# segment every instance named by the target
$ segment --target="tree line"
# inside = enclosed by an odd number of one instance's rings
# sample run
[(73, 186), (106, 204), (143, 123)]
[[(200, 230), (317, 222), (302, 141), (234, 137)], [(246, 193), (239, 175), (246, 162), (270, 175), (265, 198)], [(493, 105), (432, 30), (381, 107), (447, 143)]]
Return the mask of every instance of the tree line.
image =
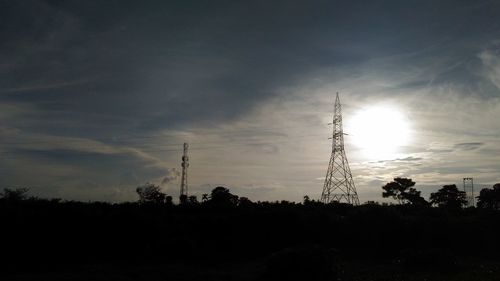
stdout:
[[(194, 274), (180, 280), (242, 280), (223, 277), (205, 278), (197, 273), (203, 265), (210, 269), (215, 266), (232, 273), (234, 264), (244, 267), (237, 274), (245, 275), (248, 267), (259, 265), (252, 273), (254, 277), (243, 280), (336, 280), (368, 280), (409, 280), (401, 277), (385, 278), (388, 274), (421, 274), (411, 280), (425, 280), (429, 272), (439, 275), (443, 272), (476, 272), (476, 265), (485, 263), (498, 256), (500, 242), (496, 238), (500, 233), (500, 212), (487, 210), (498, 209), (500, 188), (498, 184), (479, 193), (478, 208), (464, 208), (464, 193), (452, 185), (445, 185), (425, 201), (412, 179), (397, 178), (381, 187), (386, 198), (394, 198), (398, 204), (378, 204), (369, 203), (358, 206), (337, 203), (325, 204), (305, 196), (303, 202), (253, 202), (247, 198), (232, 194), (228, 188), (220, 186), (201, 196), (185, 196), (179, 202), (163, 192), (159, 186), (147, 183), (136, 188), (138, 200), (134, 202), (112, 203), (62, 201), (55, 199), (40, 199), (30, 196), (28, 189), (4, 189), (0, 196), (0, 220), (5, 230), (0, 235), (4, 245), (1, 251), (9, 260), (0, 271), (0, 280), (17, 280), (13, 278), (1, 278), (2, 272), (16, 274), (20, 272), (78, 267), (82, 264), (95, 264), (101, 267), (114, 263), (142, 268), (153, 264), (159, 268), (175, 269), (181, 264), (189, 265), (176, 270), (177, 274)], [(464, 246), (470, 237), (476, 237), (485, 233), (489, 235), (474, 242), (474, 247)], [(366, 278), (351, 277), (364, 272), (371, 275)], [(154, 280), (169, 280), (169, 273)], [(474, 275), (473, 279), (458, 280), (490, 280)], [(472, 267), (467, 265), (471, 258), (476, 263)], [(461, 208), (450, 212), (449, 208)], [(444, 277), (439, 280), (453, 280)]]
[[(458, 209), (467, 207), (467, 197), (465, 192), (459, 190), (455, 184), (445, 185), (436, 192), (432, 193), (428, 201), (423, 198), (420, 191), (415, 188), (416, 182), (409, 178), (396, 177), (394, 180), (382, 186), (383, 191), (382, 198), (392, 198), (397, 201), (399, 205), (411, 205), (424, 207), (429, 206), (433, 206), (450, 209)], [(213, 189), (211, 194), (203, 194), (201, 203), (218, 206), (228, 206), (249, 205), (254, 203), (244, 196), (240, 198), (236, 195), (231, 194), (228, 188), (219, 186)], [(160, 186), (148, 183), (137, 188), (136, 191), (139, 197), (139, 203), (144, 204), (160, 204), (173, 205), (173, 198), (162, 192)], [(500, 183), (496, 183), (491, 189), (487, 188), (482, 189), (477, 197), (477, 208), (492, 209), (498, 210), (500, 207)], [(178, 203), (182, 205), (191, 204), (200, 204), (195, 195), (189, 196), (181, 195)], [(308, 195), (304, 196), (303, 204), (322, 204), (320, 201), (311, 200)], [(372, 201), (367, 203), (376, 203)]]
[[(396, 177), (394, 180), (382, 186), (382, 198), (393, 198), (399, 205), (410, 205), (424, 207), (428, 207), (432, 206), (450, 209), (458, 209), (466, 207), (468, 203), (466, 193), (458, 189), (455, 184), (445, 185), (436, 192), (430, 194), (429, 201), (425, 200), (422, 196), (420, 191), (415, 188), (416, 182), (409, 178)], [(200, 205), (207, 205), (221, 207), (250, 206), (256, 204), (246, 197), (240, 197), (231, 193), (229, 189), (225, 187), (219, 186), (212, 190), (210, 194), (202, 194), (201, 201), (194, 195), (189, 196), (181, 195), (179, 199), (179, 205), (187, 206)], [(173, 206), (174, 202), (173, 197), (163, 192), (160, 186), (151, 183), (147, 183), (136, 188), (136, 192), (139, 198), (138, 203), (142, 205), (158, 205)], [(483, 188), (476, 198), (478, 208), (500, 210), (500, 183), (496, 183), (492, 188)], [(19, 188), (15, 189), (5, 188), (0, 195), (0, 199), (4, 201), (19, 201), (29, 199), (34, 200), (38, 198), (28, 196), (29, 188)], [(312, 200), (306, 195), (303, 199), (303, 205), (320, 204), (324, 204), (316, 200)], [(367, 201), (368, 204), (379, 203), (372, 201)], [(292, 204), (292, 202), (284, 201), (279, 202)], [(51, 199), (58, 201), (61, 199)]]
[[(468, 202), (466, 193), (464, 191), (460, 191), (455, 184), (445, 185), (436, 192), (432, 193), (431, 194), (428, 202), (421, 196), (421, 192), (416, 190), (414, 187), (416, 183), (412, 179), (397, 177), (392, 181), (382, 186), (383, 191), (382, 196), (386, 198), (390, 197), (398, 201), (399, 204), (405, 204), (421, 206), (435, 206), (444, 208), (455, 209), (466, 207)], [(498, 210), (500, 207), (500, 183), (496, 183), (492, 188), (483, 188), (480, 192), (479, 196), (476, 197), (477, 201), (477, 208), (492, 209)]]

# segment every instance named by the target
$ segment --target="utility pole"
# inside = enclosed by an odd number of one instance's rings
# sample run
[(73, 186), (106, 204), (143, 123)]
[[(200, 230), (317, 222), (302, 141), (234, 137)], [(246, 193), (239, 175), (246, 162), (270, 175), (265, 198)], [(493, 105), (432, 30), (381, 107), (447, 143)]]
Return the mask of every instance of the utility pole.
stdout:
[(355, 186), (345, 152), (344, 145), (344, 137), (342, 122), (341, 106), (338, 92), (337, 91), (334, 107), (333, 122), (332, 149), (331, 156), (327, 172), (321, 197), (321, 201), (324, 203), (337, 202), (342, 202), (354, 205), (359, 205), (359, 201)]

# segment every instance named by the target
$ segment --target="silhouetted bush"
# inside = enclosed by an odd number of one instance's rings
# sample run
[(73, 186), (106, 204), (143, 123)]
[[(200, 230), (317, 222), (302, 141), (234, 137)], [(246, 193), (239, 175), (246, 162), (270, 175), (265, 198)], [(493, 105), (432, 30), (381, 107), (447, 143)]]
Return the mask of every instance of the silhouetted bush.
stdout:
[(0, 198), (6, 201), (11, 202), (16, 202), (20, 201), (25, 200), (28, 198), (28, 193), (29, 189), (27, 188), (18, 188), (14, 189), (4, 188), (3, 192), (1, 193), (0, 194)]

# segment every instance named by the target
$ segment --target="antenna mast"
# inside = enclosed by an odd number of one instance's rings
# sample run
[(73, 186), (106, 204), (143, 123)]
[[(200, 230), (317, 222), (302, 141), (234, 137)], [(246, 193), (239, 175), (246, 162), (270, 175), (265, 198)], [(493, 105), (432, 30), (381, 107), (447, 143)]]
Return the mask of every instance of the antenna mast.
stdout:
[(342, 202), (355, 205), (359, 205), (359, 201), (355, 186), (345, 152), (344, 145), (341, 106), (338, 91), (336, 95), (332, 125), (333, 125), (332, 146), (331, 156), (327, 172), (321, 197), (321, 201), (324, 203), (337, 202)]
[(187, 198), (188, 192), (187, 173), (187, 168), (189, 167), (188, 150), (188, 143), (184, 143), (183, 148), (182, 165), (181, 163), (182, 169), (181, 183), (180, 190), (180, 198), (185, 197)]

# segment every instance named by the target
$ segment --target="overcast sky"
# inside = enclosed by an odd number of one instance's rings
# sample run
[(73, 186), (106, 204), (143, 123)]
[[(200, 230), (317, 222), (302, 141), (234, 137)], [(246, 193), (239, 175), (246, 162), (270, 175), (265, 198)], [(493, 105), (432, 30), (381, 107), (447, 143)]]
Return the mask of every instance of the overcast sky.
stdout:
[[(119, 201), (136, 200), (135, 187), (146, 182), (159, 183), (168, 195), (178, 196), (180, 163), (183, 141), (190, 144), (189, 192), (199, 196), (219, 185), (229, 187), (233, 193), (255, 200), (301, 200), (306, 194), (314, 199), (320, 196), (331, 151), (330, 127), (335, 92), (340, 92), (346, 133), (353, 129), (352, 117), (375, 105), (389, 105), (403, 113), (411, 133), (410, 141), (387, 159), (368, 156), (356, 143), (354, 134), (345, 137), (347, 154), (361, 202), (381, 199), (381, 186), (396, 176), (411, 177), (425, 196), (443, 184), (461, 184), (462, 177), (473, 177), (478, 186), (490, 186), (500, 180), (500, 1), (235, 1), (96, 1), (30, 1), (0, 0), (0, 187), (29, 187), (34, 195), (67, 199)], [(385, 134), (399, 134), (395, 131), (380, 130)]]

